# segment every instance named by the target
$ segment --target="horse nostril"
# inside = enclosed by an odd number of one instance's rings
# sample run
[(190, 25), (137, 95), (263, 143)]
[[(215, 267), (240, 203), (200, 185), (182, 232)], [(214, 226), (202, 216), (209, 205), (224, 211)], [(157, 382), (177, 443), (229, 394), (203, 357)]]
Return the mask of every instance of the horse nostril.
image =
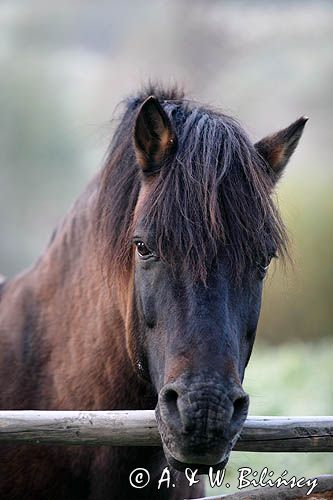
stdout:
[(166, 404), (169, 407), (169, 411), (173, 413), (174, 412), (178, 412), (177, 401), (178, 397), (178, 393), (173, 389), (168, 389), (164, 394), (164, 400)]
[(232, 424), (237, 425), (242, 425), (246, 417), (248, 409), (249, 401), (249, 399), (247, 395), (243, 395), (241, 396), (236, 398), (233, 404), (233, 414), (231, 420)]
[(178, 406), (178, 400), (179, 394), (175, 389), (170, 387), (171, 388), (165, 388), (160, 398), (160, 408), (162, 417), (167, 420), (174, 425), (177, 426), (181, 425), (181, 421), (180, 414)]
[(168, 413), (171, 415), (179, 415), (179, 411), (177, 403), (178, 399), (178, 394), (175, 389), (168, 388), (164, 393), (164, 404), (166, 405)]
[(169, 409), (173, 408), (176, 409), (177, 407), (178, 393), (173, 389), (169, 389), (165, 391), (164, 396), (165, 403), (171, 408)]

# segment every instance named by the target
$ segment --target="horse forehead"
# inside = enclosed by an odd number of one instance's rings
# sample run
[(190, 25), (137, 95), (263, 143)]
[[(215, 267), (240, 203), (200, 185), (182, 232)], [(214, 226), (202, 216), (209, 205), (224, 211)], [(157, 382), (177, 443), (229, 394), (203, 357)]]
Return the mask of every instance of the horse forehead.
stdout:
[(186, 304), (191, 307), (207, 309), (215, 303), (223, 301), (232, 295), (232, 280), (229, 276), (228, 263), (224, 258), (223, 261), (207, 271), (207, 279), (205, 282), (195, 279), (193, 270), (182, 267), (181, 262), (175, 271), (171, 272), (166, 267), (164, 274), (166, 286), (170, 288), (172, 293), (172, 297), (182, 306)]
[(134, 221), (138, 221), (139, 217), (143, 212), (144, 205), (145, 205), (153, 189), (156, 180), (154, 176), (148, 176), (147, 179), (142, 180), (141, 183), (139, 192), (137, 200), (134, 211)]

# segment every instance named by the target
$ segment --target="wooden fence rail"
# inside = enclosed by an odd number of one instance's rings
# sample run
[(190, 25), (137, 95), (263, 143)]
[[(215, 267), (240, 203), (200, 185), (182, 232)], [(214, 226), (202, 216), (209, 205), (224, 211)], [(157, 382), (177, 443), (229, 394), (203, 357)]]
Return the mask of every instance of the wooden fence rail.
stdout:
[[(154, 411), (32, 411), (19, 410), (21, 411), (0, 411), (0, 442), (6, 443), (81, 445), (144, 446), (160, 446), (161, 442), (155, 418)], [(242, 451), (265, 452), (333, 452), (333, 416), (293, 417), (256, 417), (252, 416), (247, 419), (240, 437), (234, 449)]]
[(258, 488), (230, 494), (199, 498), (196, 500), (333, 500), (333, 475), (321, 475), (309, 480), (317, 479), (317, 484), (310, 496), (308, 496), (309, 486), (291, 489), (290, 486), (283, 487), (271, 487), (267, 486)]

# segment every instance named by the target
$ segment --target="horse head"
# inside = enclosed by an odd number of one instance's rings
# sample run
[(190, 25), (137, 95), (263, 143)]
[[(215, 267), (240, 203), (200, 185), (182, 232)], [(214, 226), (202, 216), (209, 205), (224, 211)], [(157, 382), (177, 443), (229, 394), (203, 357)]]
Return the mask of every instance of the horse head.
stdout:
[[(236, 120), (221, 113), (178, 99), (151, 96), (133, 105), (134, 119), (125, 118), (114, 147), (113, 196), (114, 203), (126, 194), (126, 206), (120, 204), (109, 225), (114, 231), (110, 243), (115, 251), (119, 268), (124, 268), (129, 290), (125, 313), (128, 351), (136, 372), (155, 388), (157, 396), (156, 415), (166, 457), (170, 465), (181, 471), (191, 465), (204, 473), (211, 466), (218, 468), (224, 467), (248, 414), (249, 398), (242, 388), (244, 373), (253, 346), (261, 304), (263, 281), (271, 259), (288, 253), (286, 231), (271, 196), (275, 185), (297, 144), (307, 119), (301, 118), (287, 128), (253, 145)], [(124, 167), (124, 154), (119, 153), (121, 135), (132, 133), (125, 160), (131, 168)]]

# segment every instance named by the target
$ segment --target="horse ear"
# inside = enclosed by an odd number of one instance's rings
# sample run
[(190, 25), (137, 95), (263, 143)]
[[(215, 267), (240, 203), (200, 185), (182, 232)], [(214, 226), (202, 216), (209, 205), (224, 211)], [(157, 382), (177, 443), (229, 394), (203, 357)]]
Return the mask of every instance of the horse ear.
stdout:
[(288, 127), (272, 135), (266, 137), (254, 145), (255, 147), (260, 155), (261, 155), (271, 168), (271, 171), (274, 181), (277, 181), (281, 175), (296, 147), (302, 134), (305, 125), (308, 120), (308, 117), (301, 117)]
[(137, 161), (144, 172), (148, 174), (156, 172), (162, 161), (175, 145), (176, 137), (169, 118), (159, 102), (155, 96), (149, 96), (143, 103), (139, 109), (135, 124), (134, 133), (135, 150)]

